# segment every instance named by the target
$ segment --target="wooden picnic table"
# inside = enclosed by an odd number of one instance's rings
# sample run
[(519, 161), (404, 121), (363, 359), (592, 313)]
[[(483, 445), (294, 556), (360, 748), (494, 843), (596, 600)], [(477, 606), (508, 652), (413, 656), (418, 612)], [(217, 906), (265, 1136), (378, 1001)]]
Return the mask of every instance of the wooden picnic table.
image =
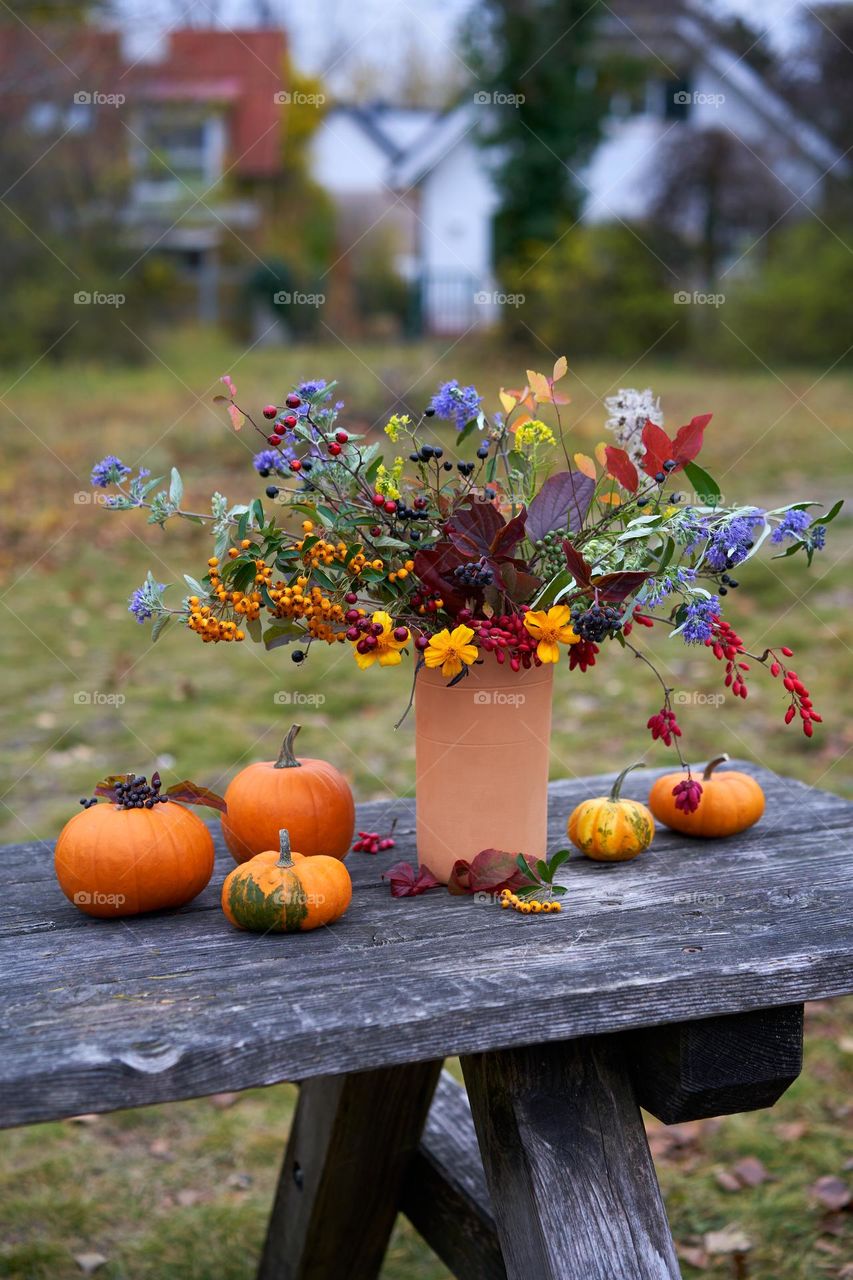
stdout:
[[(220, 841), (214, 881), (183, 910), (109, 922), (85, 917), (64, 899), (53, 876), (51, 845), (39, 842), (2, 849), (4, 890), (0, 931), (4, 993), (0, 1031), (0, 1124), (12, 1126), (294, 1080), (302, 1086), (259, 1271), (262, 1280), (363, 1280), (377, 1276), (397, 1211), (402, 1209), (455, 1275), (473, 1280), (642, 1280), (680, 1275), (638, 1105), (669, 1122), (771, 1106), (801, 1070), (802, 1002), (853, 991), (851, 802), (739, 762), (761, 781), (768, 807), (759, 825), (727, 842), (700, 842), (660, 829), (652, 849), (633, 862), (608, 866), (574, 858), (563, 870), (568, 891), (561, 915), (526, 916), (441, 890), (394, 901), (379, 873), (395, 860), (415, 860), (413, 801), (363, 805), (358, 826), (385, 831), (396, 817), (396, 848), (386, 855), (349, 857), (355, 892), (351, 909), (336, 925), (303, 935), (252, 935), (233, 930), (219, 910), (219, 887), (232, 862)], [(581, 798), (609, 789), (611, 775), (551, 784), (551, 848), (562, 847), (567, 814)], [(460, 1055), (467, 1093), (441, 1066), (450, 1055)], [(624, 793), (643, 798), (653, 774), (634, 773)]]

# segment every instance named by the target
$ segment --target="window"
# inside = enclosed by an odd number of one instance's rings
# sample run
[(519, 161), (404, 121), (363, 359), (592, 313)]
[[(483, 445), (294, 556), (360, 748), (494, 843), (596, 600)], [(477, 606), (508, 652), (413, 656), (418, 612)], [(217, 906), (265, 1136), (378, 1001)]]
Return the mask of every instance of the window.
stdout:
[(144, 143), (137, 148), (138, 169), (145, 180), (168, 185), (204, 186), (215, 182), (221, 172), (221, 158), (219, 152), (219, 119), (192, 107), (184, 109), (174, 106), (147, 109), (139, 132)]

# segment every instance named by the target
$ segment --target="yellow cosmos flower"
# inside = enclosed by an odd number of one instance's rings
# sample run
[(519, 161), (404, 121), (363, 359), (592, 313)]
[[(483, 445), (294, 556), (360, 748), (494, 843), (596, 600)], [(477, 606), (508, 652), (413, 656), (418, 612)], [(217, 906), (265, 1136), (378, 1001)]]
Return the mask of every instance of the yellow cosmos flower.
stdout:
[(393, 620), (386, 611), (377, 611), (372, 614), (371, 622), (382, 627), (381, 633), (375, 636), (377, 643), (375, 647), (364, 653), (359, 653), (357, 647), (358, 641), (352, 641), (355, 659), (360, 669), (366, 669), (378, 662), (380, 666), (398, 665), (402, 662), (400, 650), (408, 643), (409, 636), (402, 640), (396, 639), (394, 635), (395, 626)]
[(434, 668), (441, 667), (442, 674), (447, 678), (453, 678), (461, 672), (464, 665), (471, 665), (478, 657), (478, 649), (471, 641), (474, 635), (473, 628), (459, 624), (452, 632), (446, 628), (431, 637), (428, 647), (424, 652), (424, 659), (427, 667)]
[(532, 637), (537, 640), (537, 656), (542, 663), (556, 663), (559, 659), (559, 642), (570, 645), (578, 642), (580, 638), (570, 625), (570, 610), (568, 606), (555, 606), (546, 611), (528, 611), (524, 616), (524, 626)]

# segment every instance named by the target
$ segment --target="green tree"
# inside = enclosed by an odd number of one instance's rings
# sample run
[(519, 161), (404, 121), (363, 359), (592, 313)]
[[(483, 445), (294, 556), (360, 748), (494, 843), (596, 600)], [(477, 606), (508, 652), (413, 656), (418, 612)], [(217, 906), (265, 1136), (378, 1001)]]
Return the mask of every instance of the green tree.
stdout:
[(501, 201), (495, 224), (496, 257), (499, 265), (526, 255), (532, 243), (553, 243), (579, 215), (585, 190), (577, 175), (596, 147), (607, 100), (595, 69), (592, 44), (596, 29), (599, 0), (483, 0), (473, 13), (466, 37), (470, 65), (477, 75), (475, 100), (488, 101), (489, 118), (484, 125), (484, 142), (493, 149), (497, 161), (495, 173)]

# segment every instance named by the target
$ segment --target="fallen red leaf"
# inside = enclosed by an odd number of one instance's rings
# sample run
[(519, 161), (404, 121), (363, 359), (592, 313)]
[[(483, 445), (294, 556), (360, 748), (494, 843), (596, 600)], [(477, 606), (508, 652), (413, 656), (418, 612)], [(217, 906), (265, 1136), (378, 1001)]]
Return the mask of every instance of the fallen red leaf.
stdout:
[[(449, 892), (456, 895), (480, 893), (496, 893), (505, 888), (516, 889), (526, 882), (516, 861), (518, 854), (491, 848), (480, 851), (471, 862), (464, 859), (457, 860), (453, 867), (448, 885)], [(536, 859), (531, 856), (524, 855), (531, 869), (535, 869)]]
[(396, 898), (420, 895), (433, 888), (441, 887), (440, 883), (428, 867), (420, 866), (416, 872), (410, 863), (400, 861), (383, 873), (381, 878), (389, 881), (390, 885), (391, 895)]

